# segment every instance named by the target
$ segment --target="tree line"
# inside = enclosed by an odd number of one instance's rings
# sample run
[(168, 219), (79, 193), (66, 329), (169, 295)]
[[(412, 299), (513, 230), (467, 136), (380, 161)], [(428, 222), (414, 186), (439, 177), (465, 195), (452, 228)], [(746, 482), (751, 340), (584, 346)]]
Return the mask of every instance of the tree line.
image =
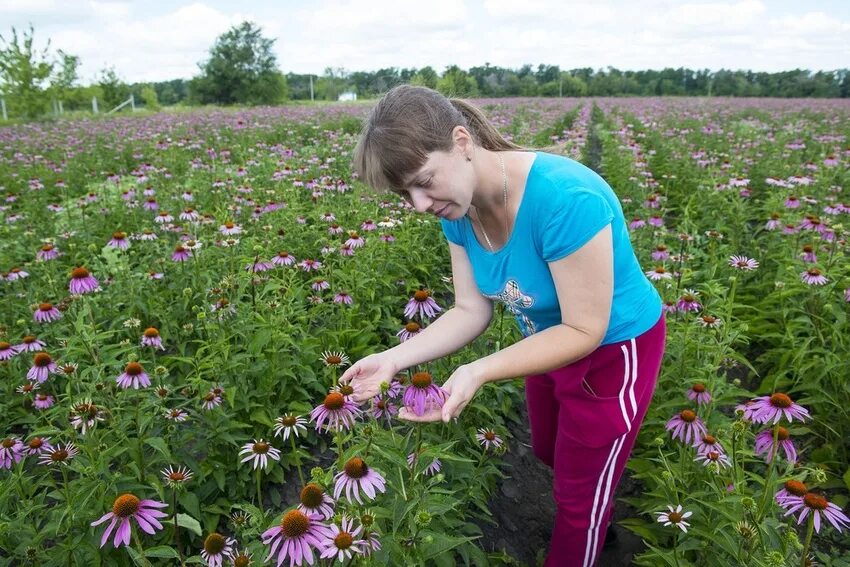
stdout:
[(273, 50), (275, 40), (263, 36), (261, 28), (251, 22), (243, 22), (219, 36), (209, 50), (209, 57), (198, 63), (199, 73), (191, 79), (180, 78), (167, 81), (127, 83), (111, 68), (103, 69), (91, 84), (81, 86), (78, 74), (80, 58), (62, 51), (51, 53), (49, 42), (43, 50), (34, 49), (34, 31), (32, 27), (20, 34), (13, 28), (10, 36), (0, 35), (0, 93), (12, 117), (32, 118), (55, 112), (60, 101), (64, 110), (89, 110), (94, 96), (102, 109), (113, 108), (132, 95), (139, 104), (155, 110), (162, 105), (234, 105), (280, 104), (288, 100), (337, 100), (342, 93), (353, 92), (359, 98), (375, 98), (397, 84), (409, 83), (434, 88), (446, 94), (463, 97), (520, 97), (645, 96), (813, 97), (850, 98), (850, 69), (812, 72), (800, 69), (772, 73), (743, 70), (670, 68), (658, 70), (623, 71), (610, 66), (604, 69), (583, 68), (563, 69), (557, 65), (539, 64), (510, 68), (486, 64), (465, 69), (453, 64), (440, 71), (428, 66), (419, 69), (391, 67), (370, 71), (349, 71), (340, 67), (326, 67), (321, 74), (282, 73)]

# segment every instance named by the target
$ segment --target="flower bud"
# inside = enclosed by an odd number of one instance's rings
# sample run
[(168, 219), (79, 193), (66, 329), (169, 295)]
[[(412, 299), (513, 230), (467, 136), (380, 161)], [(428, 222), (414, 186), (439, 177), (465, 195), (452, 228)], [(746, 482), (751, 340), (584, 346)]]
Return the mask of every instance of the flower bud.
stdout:
[(193, 291), (192, 289), (187, 287), (182, 290), (182, 293), (184, 297), (189, 297), (192, 295)]
[(426, 511), (419, 511), (416, 515), (414, 519), (417, 526), (423, 527), (427, 527), (431, 523), (432, 519), (431, 514)]

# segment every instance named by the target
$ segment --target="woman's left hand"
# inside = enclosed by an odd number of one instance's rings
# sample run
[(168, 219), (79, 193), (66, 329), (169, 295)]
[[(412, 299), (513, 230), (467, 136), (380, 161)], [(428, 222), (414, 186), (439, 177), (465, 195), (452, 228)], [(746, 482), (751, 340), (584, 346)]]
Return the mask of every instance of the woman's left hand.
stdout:
[(398, 418), (413, 422), (433, 422), (440, 421), (447, 422), (453, 418), (457, 418), (461, 412), (472, 399), (483, 384), (483, 380), (473, 369), (470, 365), (462, 365), (455, 371), (441, 388), (449, 395), (442, 408), (435, 408), (427, 410), (423, 415), (419, 416), (404, 406), (399, 411)]

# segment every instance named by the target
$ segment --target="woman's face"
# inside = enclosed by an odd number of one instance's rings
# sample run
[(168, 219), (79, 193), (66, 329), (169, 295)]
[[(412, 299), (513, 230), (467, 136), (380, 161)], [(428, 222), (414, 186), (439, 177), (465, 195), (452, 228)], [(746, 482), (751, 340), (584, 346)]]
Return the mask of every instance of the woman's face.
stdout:
[(464, 148), (456, 143), (450, 152), (437, 151), (430, 153), (424, 165), (407, 179), (407, 186), (401, 194), (418, 212), (433, 214), (438, 217), (456, 220), (463, 217), (469, 209), (475, 185), (475, 170), (467, 160)]

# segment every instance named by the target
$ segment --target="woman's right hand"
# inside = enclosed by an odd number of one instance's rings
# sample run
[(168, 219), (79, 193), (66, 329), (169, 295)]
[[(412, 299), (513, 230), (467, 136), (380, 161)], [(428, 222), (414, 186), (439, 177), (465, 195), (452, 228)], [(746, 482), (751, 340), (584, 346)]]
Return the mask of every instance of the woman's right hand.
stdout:
[(342, 384), (350, 384), (354, 390), (351, 400), (359, 404), (370, 399), (380, 393), (380, 386), (384, 381), (389, 385), (399, 370), (386, 351), (370, 355), (359, 360), (344, 372), (338, 381)]

